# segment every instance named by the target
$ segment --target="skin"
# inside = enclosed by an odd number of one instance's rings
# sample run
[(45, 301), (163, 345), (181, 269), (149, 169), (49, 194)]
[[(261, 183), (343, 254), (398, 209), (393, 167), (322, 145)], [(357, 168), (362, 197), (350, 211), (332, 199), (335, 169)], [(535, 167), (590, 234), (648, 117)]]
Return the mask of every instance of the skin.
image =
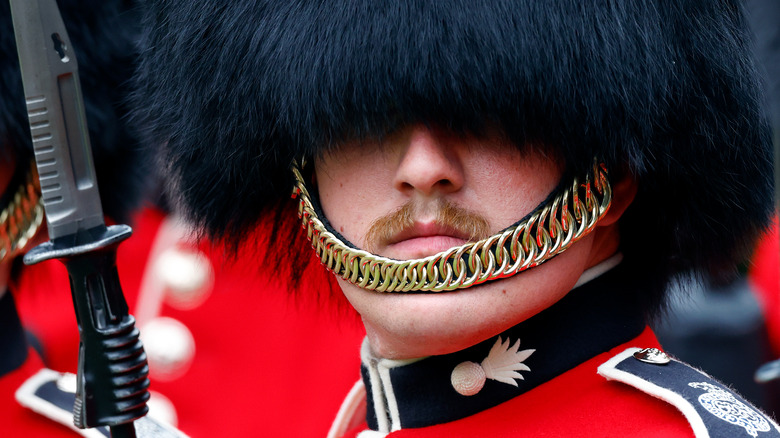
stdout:
[[(467, 241), (451, 230), (438, 229), (432, 225), (434, 214), (442, 200), (479, 215), (487, 220), (491, 234), (506, 228), (531, 211), (557, 186), (562, 170), (558, 162), (534, 147), (520, 150), (495, 133), (482, 138), (459, 136), (437, 128), (415, 125), (391, 135), (379, 144), (350, 143), (315, 159), (315, 177), (323, 211), (335, 229), (360, 248), (370, 248), (377, 254), (398, 259), (410, 259), (431, 255)], [(343, 293), (362, 317), (370, 345), (378, 356), (393, 359), (404, 359), (455, 352), (492, 337), (549, 307), (567, 294), (584, 271), (616, 253), (619, 241), (617, 220), (633, 198), (636, 190), (633, 181), (625, 180), (613, 185), (613, 205), (593, 232), (550, 261), (512, 277), (453, 292), (434, 294), (391, 294), (368, 291), (339, 279)], [(367, 241), (367, 232), (375, 220), (397, 210), (408, 202), (414, 206), (414, 231), (399, 240)]]

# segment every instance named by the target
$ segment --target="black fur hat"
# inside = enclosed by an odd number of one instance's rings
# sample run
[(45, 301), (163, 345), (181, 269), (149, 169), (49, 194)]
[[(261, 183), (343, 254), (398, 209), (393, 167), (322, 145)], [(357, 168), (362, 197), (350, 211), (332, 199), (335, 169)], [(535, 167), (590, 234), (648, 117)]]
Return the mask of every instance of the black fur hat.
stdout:
[[(132, 3), (126, 0), (58, 0), (59, 7), (77, 58), (92, 148), (95, 159), (103, 207), (107, 215), (118, 221), (126, 221), (131, 210), (141, 198), (144, 171), (140, 168), (143, 162), (138, 135), (133, 133), (124, 119), (127, 114), (126, 96), (137, 55), (136, 47), (140, 18)], [(27, 169), (33, 154), (13, 29), (8, 1), (1, 1), (0, 6), (0, 146), (0, 155), (12, 151), (21, 172)]]
[[(771, 156), (770, 139), (741, 0), (670, 0), (621, 2), (564, 0), (475, 2), (463, 0), (302, 1), (160, 1), (150, 2), (142, 45), (145, 49), (137, 81), (137, 118), (154, 144), (164, 145), (161, 157), (185, 213), (215, 237), (239, 238), (289, 199), (292, 186), (290, 163), (295, 156), (312, 156), (345, 140), (380, 137), (410, 123), (423, 122), (478, 133), (486, 123), (497, 124), (519, 145), (534, 143), (549, 145), (562, 153), (569, 171), (580, 172), (591, 165), (593, 156), (598, 156), (615, 172), (631, 175), (638, 181), (638, 195), (621, 222), (623, 253), (648, 282), (661, 287), (676, 273), (734, 266), (766, 221), (771, 207)], [(294, 217), (282, 218), (298, 227)]]

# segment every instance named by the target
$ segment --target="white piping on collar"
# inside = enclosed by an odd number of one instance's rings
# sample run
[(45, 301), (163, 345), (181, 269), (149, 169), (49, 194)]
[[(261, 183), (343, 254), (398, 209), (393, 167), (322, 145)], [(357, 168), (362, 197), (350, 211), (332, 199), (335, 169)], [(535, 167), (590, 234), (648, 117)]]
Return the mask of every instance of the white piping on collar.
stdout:
[(371, 389), (372, 400), (377, 420), (378, 431), (386, 433), (389, 432), (389, 421), (387, 417), (385, 399), (383, 395), (383, 389), (382, 381), (379, 376), (379, 372), (377, 368), (377, 360), (372, 352), (367, 338), (365, 338), (361, 348), (361, 360), (368, 370)]
[(425, 359), (425, 357), (401, 360), (383, 359), (374, 354), (366, 337), (361, 348), (361, 358), (364, 365), (368, 368), (373, 399), (379, 432), (387, 433), (401, 429), (400, 413), (390, 374), (391, 369), (408, 365)]
[(382, 382), (383, 391), (387, 402), (387, 411), (390, 417), (390, 431), (396, 431), (401, 429), (400, 414), (390, 374), (390, 368), (384, 367), (378, 364), (378, 372)]

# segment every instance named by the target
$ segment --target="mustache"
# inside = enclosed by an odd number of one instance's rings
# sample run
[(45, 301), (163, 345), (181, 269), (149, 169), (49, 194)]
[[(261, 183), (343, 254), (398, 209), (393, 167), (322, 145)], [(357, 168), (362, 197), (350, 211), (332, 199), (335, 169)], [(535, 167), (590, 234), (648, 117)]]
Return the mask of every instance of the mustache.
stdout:
[[(438, 226), (455, 230), (460, 234), (467, 236), (469, 241), (476, 241), (486, 238), (491, 235), (488, 221), (482, 215), (457, 206), (446, 200), (440, 200), (436, 206), (434, 223)], [(399, 234), (405, 230), (411, 228), (415, 225), (415, 218), (419, 216), (420, 207), (410, 201), (397, 210), (379, 218), (372, 223), (366, 235), (366, 246), (369, 251), (374, 252), (382, 245), (388, 244)], [(423, 209), (426, 213), (430, 208)]]

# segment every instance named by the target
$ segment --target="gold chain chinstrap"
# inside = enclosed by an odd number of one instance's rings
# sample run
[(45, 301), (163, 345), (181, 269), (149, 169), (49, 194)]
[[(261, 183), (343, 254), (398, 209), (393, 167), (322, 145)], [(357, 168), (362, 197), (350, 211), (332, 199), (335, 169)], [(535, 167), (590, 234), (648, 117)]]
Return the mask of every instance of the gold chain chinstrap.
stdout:
[(298, 214), (316, 253), (326, 268), (338, 276), (360, 287), (379, 292), (439, 292), (455, 290), (510, 276), (540, 264), (560, 253), (593, 230), (596, 224), (608, 211), (611, 201), (611, 190), (605, 165), (595, 164), (592, 173), (581, 179), (575, 178), (571, 185), (564, 188), (522, 222), (488, 238), (458, 246), (425, 258), (402, 261), (379, 256), (347, 245), (327, 229), (316, 214), (298, 164), (294, 162), (292, 169), (296, 179), (293, 197), (300, 197)]
[(0, 263), (10, 259), (19, 253), (36, 233), (42, 223), (44, 216), (44, 212), (40, 194), (36, 184), (37, 174), (34, 161), (24, 183), (20, 185), (10, 202), (0, 213)]

